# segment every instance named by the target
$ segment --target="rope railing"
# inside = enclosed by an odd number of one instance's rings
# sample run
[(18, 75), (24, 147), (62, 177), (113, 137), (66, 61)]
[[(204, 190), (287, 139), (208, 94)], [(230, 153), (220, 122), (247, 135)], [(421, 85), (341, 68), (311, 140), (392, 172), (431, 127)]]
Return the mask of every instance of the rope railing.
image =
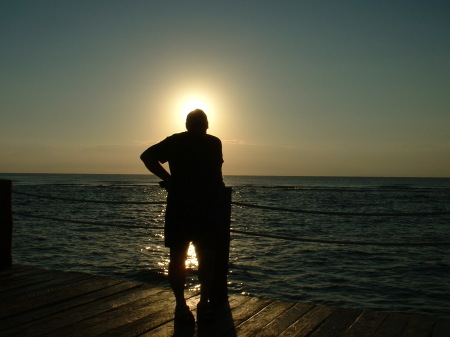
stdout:
[(78, 199), (72, 198), (58, 197), (46, 195), (41, 195), (29, 193), (13, 191), (13, 195), (14, 194), (29, 196), (39, 198), (55, 200), (59, 200), (73, 202), (84, 202), (89, 203), (108, 204), (119, 205), (117, 204), (133, 205), (156, 204), (166, 204), (166, 202), (164, 201), (153, 201), (155, 202), (145, 201), (140, 202), (138, 201), (112, 201), (100, 200)]
[[(237, 206), (260, 209), (296, 213), (312, 214), (319, 215), (351, 216), (384, 216), (388, 217), (403, 216), (427, 216), (450, 215), (450, 211), (422, 212), (378, 212), (380, 213), (372, 212), (350, 212), (328, 211), (320, 211), (296, 209), (269, 206), (257, 205), (246, 203), (232, 201), (231, 204)], [(47, 199), (58, 200), (73, 202), (82, 202), (91, 203), (110, 204), (117, 205), (121, 204), (128, 205), (162, 204), (166, 204), (166, 201), (111, 201), (99, 200), (79, 199), (59, 197), (14, 191), (13, 193), (15, 194)]]
[(13, 215), (15, 215), (32, 218), (44, 220), (48, 220), (62, 222), (79, 224), (94, 225), (99, 226), (114, 227), (118, 227), (134, 229), (134, 228), (141, 229), (164, 229), (164, 227), (160, 226), (136, 225), (114, 224), (103, 222), (95, 221), (91, 221), (71, 219), (66, 219), (54, 217), (44, 216), (37, 215), (23, 212), (19, 212), (13, 211)]
[[(278, 235), (274, 234), (231, 229), (230, 232), (232, 233), (250, 236), (277, 239), (309, 243), (344, 245), (373, 246), (386, 247), (415, 247), (419, 246), (423, 247), (438, 246), (450, 246), (450, 241), (418, 242), (386, 242), (364, 241), (340, 240), (318, 239), (314, 239), (298, 237)], [(41, 216), (22, 212), (13, 212), (13, 215), (15, 215), (45, 220), (57, 221), (62, 222), (80, 224), (115, 227), (131, 229), (151, 229), (164, 230), (163, 226), (136, 225), (114, 224), (102, 222), (70, 219), (65, 219), (45, 216)]]
[(322, 215), (352, 216), (385, 216), (389, 217), (394, 216), (423, 216), (446, 215), (450, 215), (450, 211), (428, 212), (382, 212), (378, 213), (366, 212), (348, 212), (326, 211), (302, 210), (268, 206), (262, 206), (239, 202), (232, 202), (233, 205), (252, 208), (270, 210), (287, 212), (300, 213)]
[(381, 246), (379, 247), (388, 246), (406, 247), (423, 246), (450, 246), (450, 241), (421, 242), (386, 242), (364, 241), (340, 240), (318, 239), (300, 238), (298, 237), (286, 236), (254, 232), (235, 230), (230, 231), (239, 234), (250, 235), (250, 236), (270, 238), (309, 243), (331, 244), (342, 245), (348, 245), (371, 246)]

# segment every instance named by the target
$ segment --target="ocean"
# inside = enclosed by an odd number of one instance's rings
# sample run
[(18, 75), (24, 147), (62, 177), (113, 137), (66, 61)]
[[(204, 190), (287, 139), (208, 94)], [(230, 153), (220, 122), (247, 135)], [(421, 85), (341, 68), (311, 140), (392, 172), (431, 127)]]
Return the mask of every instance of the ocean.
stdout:
[[(331, 306), (435, 315), (445, 317), (450, 315), (450, 178), (287, 177), (224, 176), (226, 185), (232, 187), (232, 235), (230, 257), (229, 292), (254, 296)], [(165, 201), (166, 192), (159, 187), (157, 178), (151, 175), (0, 174), (0, 178), (13, 180), (13, 262), (60, 270), (73, 270), (149, 283), (167, 285), (168, 251), (163, 245), (164, 203), (157, 203)], [(195, 253), (190, 249), (187, 284), (189, 290), (198, 289)], [(261, 209), (249, 206), (265, 206)]]

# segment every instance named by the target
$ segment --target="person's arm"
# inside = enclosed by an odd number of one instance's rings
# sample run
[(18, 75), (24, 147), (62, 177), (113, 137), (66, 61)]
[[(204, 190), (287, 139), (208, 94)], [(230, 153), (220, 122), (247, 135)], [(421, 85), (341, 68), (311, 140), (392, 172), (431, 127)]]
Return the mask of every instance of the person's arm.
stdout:
[(140, 158), (143, 162), (149, 171), (163, 180), (166, 184), (170, 184), (171, 176), (170, 174), (161, 164), (154, 156), (149, 148), (141, 154)]

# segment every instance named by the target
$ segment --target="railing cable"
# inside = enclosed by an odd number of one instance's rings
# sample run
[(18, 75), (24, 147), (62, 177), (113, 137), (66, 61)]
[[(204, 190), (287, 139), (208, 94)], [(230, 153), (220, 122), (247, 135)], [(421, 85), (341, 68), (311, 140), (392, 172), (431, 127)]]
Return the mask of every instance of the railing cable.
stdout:
[[(385, 216), (389, 217), (400, 216), (427, 216), (450, 215), (450, 211), (422, 212), (381, 212), (377, 213), (371, 212), (349, 212), (327, 211), (320, 211), (296, 209), (277, 207), (257, 205), (246, 203), (232, 201), (231, 204), (238, 206), (259, 209), (277, 211), (308, 214), (344, 216)], [(138, 205), (151, 204), (166, 204), (166, 201), (146, 201), (142, 202), (136, 201), (107, 201), (99, 200), (77, 199), (34, 194), (14, 191), (13, 193), (33, 197), (74, 202), (82, 202), (108, 204), (125, 204), (130, 205), (134, 204)]]
[(450, 211), (426, 212), (382, 212), (378, 213), (368, 212), (348, 212), (326, 211), (316, 211), (310, 210), (292, 209), (276, 207), (255, 205), (246, 203), (238, 202), (232, 202), (233, 205), (252, 208), (269, 210), (289, 212), (310, 214), (325, 215), (350, 216), (421, 216), (444, 215), (449, 215)]
[(286, 240), (291, 241), (295, 241), (309, 243), (334, 244), (343, 245), (352, 245), (375, 246), (396, 246), (401, 247), (412, 246), (450, 246), (450, 241), (421, 242), (386, 242), (364, 241), (339, 240), (319, 239), (300, 238), (298, 237), (286, 236), (254, 232), (235, 230), (232, 229), (231, 232), (238, 234), (248, 235), (252, 236), (269, 238)]
[[(340, 240), (318, 239), (313, 239), (279, 235), (257, 232), (246, 231), (231, 229), (230, 232), (232, 233), (251, 236), (269, 238), (309, 243), (331, 244), (342, 245), (378, 246), (395, 246), (399, 247), (430, 246), (450, 246), (450, 241), (420, 242), (385, 242), (363, 241)], [(161, 230), (165, 228), (161, 226), (128, 225), (104, 223), (105, 222), (98, 222), (70, 219), (71, 220), (52, 217), (33, 215), (33, 214), (18, 212), (13, 212), (14, 215), (22, 216), (26, 217), (70, 223), (94, 225), (102, 226), (119, 227), (130, 229), (156, 229)]]
[(125, 204), (129, 205), (134, 204), (138, 205), (149, 204), (166, 204), (166, 201), (152, 201), (154, 202), (146, 201), (141, 202), (137, 201), (109, 201), (99, 200), (79, 199), (71, 198), (57, 197), (46, 195), (41, 195), (29, 193), (21, 192), (14, 191), (13, 193), (15, 194), (28, 196), (47, 199), (67, 201), (74, 202), (98, 203), (101, 204)]
[(62, 222), (80, 224), (94, 225), (101, 226), (118, 227), (134, 229), (134, 228), (143, 229), (164, 229), (164, 227), (160, 226), (135, 225), (114, 224), (102, 222), (71, 219), (65, 219), (53, 217), (43, 216), (36, 215), (22, 212), (18, 212), (14, 211), (13, 214), (14, 215), (38, 219), (55, 221)]

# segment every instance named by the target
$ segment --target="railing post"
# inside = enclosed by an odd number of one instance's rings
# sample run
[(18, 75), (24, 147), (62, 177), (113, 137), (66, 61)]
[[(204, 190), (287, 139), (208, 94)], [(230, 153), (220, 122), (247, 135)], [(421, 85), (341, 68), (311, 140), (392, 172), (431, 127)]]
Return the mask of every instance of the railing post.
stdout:
[(230, 236), (231, 208), (232, 187), (226, 187), (222, 194), (221, 206), (220, 209), (219, 238), (216, 249), (216, 257), (214, 273), (214, 280), (211, 292), (211, 301), (216, 305), (228, 300), (227, 281), (229, 266)]
[(4, 180), (0, 179), (0, 269), (7, 268), (12, 265), (12, 231), (13, 227), (12, 214), (12, 180)]

